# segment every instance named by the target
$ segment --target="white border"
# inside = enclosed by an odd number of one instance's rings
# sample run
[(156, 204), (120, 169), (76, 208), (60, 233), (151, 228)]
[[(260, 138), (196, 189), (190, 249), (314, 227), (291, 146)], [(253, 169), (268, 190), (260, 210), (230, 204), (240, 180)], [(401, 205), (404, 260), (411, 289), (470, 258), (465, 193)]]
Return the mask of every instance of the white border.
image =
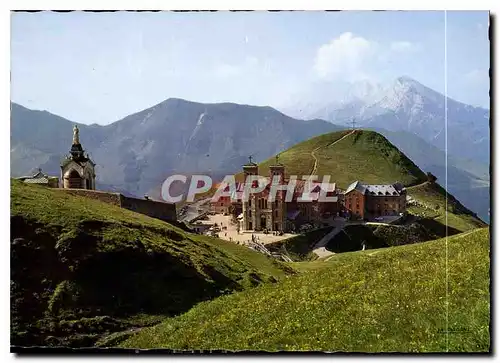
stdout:
[[(5, 0), (0, 3), (0, 33), (2, 70), (0, 86), (3, 100), (0, 104), (2, 115), (0, 126), (3, 130), (0, 133), (2, 150), (1, 155), (4, 175), (0, 180), (0, 191), (2, 199), (2, 230), (5, 234), (9, 233), (10, 200), (9, 189), (10, 163), (10, 131), (10, 114), (9, 110), (10, 92), (10, 15), (9, 10), (31, 10), (35, 9), (72, 10), (92, 9), (101, 10), (177, 10), (196, 9), (225, 10), (229, 9), (238, 10), (322, 10), (326, 9), (345, 10), (430, 10), (491, 10), (497, 15), (500, 2), (491, 0), (477, 0), (466, 3), (468, 9), (464, 7), (465, 2), (453, 1), (442, 1), (438, 2), (429, 0), (409, 1), (380, 0), (376, 2), (367, 0), (334, 1), (292, 0), (269, 1), (255, 0), (251, 1), (245, 0), (234, 1), (222, 0), (205, 1), (201, 0), (179, 0), (175, 1), (147, 0), (136, 1), (126, 0), (105, 3), (103, 0), (81, 0), (75, 1), (53, 0), (38, 1), (34, 0), (15, 1), (11, 0)], [(9, 242), (6, 237), (2, 242), (2, 269), (1, 290), (4, 294), (2, 299), (1, 344), (2, 353), (8, 353), (10, 344), (9, 317), (10, 317), (9, 294), (10, 259)], [(498, 145), (492, 151), (491, 159), (495, 161), (498, 154)], [(498, 331), (492, 348), (498, 347)], [(498, 275), (495, 281), (495, 291), (499, 292), (498, 285)], [(498, 128), (495, 133), (496, 139), (500, 140)], [(492, 103), (499, 104), (498, 95)], [(265, 359), (257, 356), (249, 359)], [(334, 356), (335, 360), (344, 357)], [(413, 361), (419, 357), (408, 358)], [(167, 359), (179, 359), (174, 356)], [(498, 232), (494, 225), (495, 235)], [(354, 360), (363, 359), (357, 356)], [(289, 359), (290, 355), (282, 358)], [(495, 201), (497, 205), (499, 196)], [(9, 355), (12, 360), (14, 355)], [(495, 252), (500, 248), (496, 247)]]

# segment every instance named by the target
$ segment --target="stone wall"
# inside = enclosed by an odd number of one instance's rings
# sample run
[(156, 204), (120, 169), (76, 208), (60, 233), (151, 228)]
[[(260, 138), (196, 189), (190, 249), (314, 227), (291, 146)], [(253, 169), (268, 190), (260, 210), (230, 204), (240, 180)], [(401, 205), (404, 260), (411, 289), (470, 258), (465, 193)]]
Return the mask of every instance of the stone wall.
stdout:
[(135, 198), (127, 197), (121, 195), (121, 207), (139, 213), (155, 218), (168, 222), (176, 221), (177, 217), (175, 204)]
[(123, 196), (122, 194), (102, 191), (79, 189), (61, 189), (61, 191), (72, 195), (81, 196), (101, 201), (110, 204), (158, 219), (168, 222), (177, 222), (176, 208), (174, 204), (142, 199)]

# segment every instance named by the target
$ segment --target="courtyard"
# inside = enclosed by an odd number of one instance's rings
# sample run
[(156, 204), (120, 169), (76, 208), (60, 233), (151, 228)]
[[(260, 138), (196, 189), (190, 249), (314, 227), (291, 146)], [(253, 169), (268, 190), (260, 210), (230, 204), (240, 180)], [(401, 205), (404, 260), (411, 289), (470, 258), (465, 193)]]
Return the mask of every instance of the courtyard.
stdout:
[(240, 231), (237, 230), (237, 224), (233, 223), (229, 215), (217, 214), (207, 215), (208, 219), (203, 222), (215, 225), (219, 227), (220, 231), (216, 232), (219, 238), (230, 241), (242, 244), (246, 244), (252, 241), (252, 234), (259, 243), (266, 244), (282, 240), (295, 236), (297, 234), (285, 233), (282, 235), (275, 235), (271, 232), (267, 234), (262, 232)]

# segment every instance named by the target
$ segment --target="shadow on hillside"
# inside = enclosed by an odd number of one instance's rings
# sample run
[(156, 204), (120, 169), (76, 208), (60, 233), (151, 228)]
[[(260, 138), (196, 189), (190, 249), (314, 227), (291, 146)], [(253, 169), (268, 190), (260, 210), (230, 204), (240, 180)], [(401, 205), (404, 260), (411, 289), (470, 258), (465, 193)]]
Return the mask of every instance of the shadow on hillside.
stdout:
[(454, 235), (460, 233), (461, 233), (461, 231), (449, 226), (447, 226), (431, 218), (420, 218), (417, 223), (423, 226), (431, 232), (435, 234), (437, 238)]
[[(74, 321), (99, 316), (124, 317), (142, 313), (149, 314), (176, 315), (188, 310), (196, 303), (216, 297), (225, 291), (241, 288), (238, 284), (213, 268), (206, 268), (201, 271), (186, 257), (163, 246), (155, 246), (148, 248), (139, 240), (103, 243), (104, 223), (96, 222), (84, 229), (65, 231), (29, 221), (22, 217), (12, 216), (11, 224), (11, 344), (24, 346), (62, 344), (81, 346), (83, 341), (63, 342), (73, 332), (61, 331), (60, 321)], [(87, 337), (95, 332), (95, 327), (90, 325)], [(91, 338), (86, 344), (93, 345)]]
[(267, 244), (265, 248), (274, 253), (281, 253), (288, 256), (294, 261), (308, 261), (313, 260), (317, 257), (312, 251), (314, 245), (322, 239), (325, 235), (331, 231), (333, 227), (330, 226), (303, 233), (287, 239), (274, 242)]
[(350, 225), (352, 226), (347, 226), (332, 239), (328, 243), (326, 246), (327, 250), (332, 252), (339, 253), (357, 251), (363, 249), (363, 243), (366, 249), (388, 247), (384, 240), (373, 234), (373, 227), (362, 225)]
[[(362, 250), (363, 246), (367, 249), (372, 249), (399, 246), (423, 242), (436, 239), (442, 237), (446, 231), (445, 226), (434, 220), (429, 218), (420, 220), (411, 224), (399, 225), (365, 226), (367, 225), (353, 225), (347, 226), (339, 233), (327, 244), (326, 249), (332, 252), (338, 253)], [(461, 232), (449, 226), (448, 230), (449, 236)]]

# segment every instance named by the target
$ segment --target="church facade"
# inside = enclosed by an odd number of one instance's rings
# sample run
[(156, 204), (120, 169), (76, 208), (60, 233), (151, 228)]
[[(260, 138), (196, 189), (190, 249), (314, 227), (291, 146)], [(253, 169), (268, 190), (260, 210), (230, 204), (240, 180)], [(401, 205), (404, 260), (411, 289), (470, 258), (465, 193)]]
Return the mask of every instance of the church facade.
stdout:
[[(319, 181), (314, 181), (309, 185), (303, 180), (296, 180), (293, 192), (288, 190), (278, 191), (275, 201), (271, 202), (269, 198), (272, 178), (277, 177), (280, 184), (288, 184), (289, 180), (285, 178), (285, 166), (276, 160), (275, 164), (269, 166), (269, 177), (259, 177), (265, 179), (265, 187), (262, 191), (250, 194), (247, 198), (243, 198), (244, 192), (244, 183), (236, 183), (236, 188), (231, 196), (224, 196), (215, 201), (211, 201), (211, 210), (215, 213), (232, 214), (238, 221), (240, 230), (249, 231), (285, 232), (299, 230), (303, 225), (308, 224), (319, 226), (323, 225), (333, 218), (338, 217), (369, 220), (379, 217), (401, 216), (406, 210), (406, 188), (399, 182), (381, 185), (363, 183), (355, 180), (345, 191), (338, 188), (335, 183), (323, 183)], [(251, 160), (243, 166), (244, 180), (248, 180), (248, 176), (259, 176), (259, 166)], [(315, 199), (311, 201), (304, 200), (302, 196), (306, 190), (317, 195), (327, 196), (328, 200)], [(291, 197), (286, 198), (288, 193), (293, 193)], [(224, 191), (229, 191), (228, 185)], [(252, 187), (256, 187), (257, 180)]]
[[(269, 198), (273, 178), (277, 178), (280, 184), (286, 184), (290, 181), (285, 178), (285, 166), (276, 159), (275, 163), (269, 166), (269, 176), (265, 178), (266, 187), (260, 192), (250, 194), (247, 198), (243, 198), (244, 190), (244, 183), (237, 183), (235, 195), (221, 197), (216, 201), (211, 201), (211, 212), (237, 215), (240, 225), (240, 229), (244, 231), (254, 231), (287, 232), (291, 230), (297, 230), (302, 225), (308, 223), (322, 223), (323, 219), (338, 215), (341, 207), (339, 195), (339, 191), (334, 183), (328, 183), (324, 185), (320, 182), (313, 182), (310, 193), (323, 193), (331, 200), (327, 202), (315, 200), (310, 202), (301, 200), (302, 193), (306, 187), (306, 180), (297, 180), (293, 194), (287, 198), (288, 190), (277, 190), (275, 200), (271, 202)], [(253, 175), (259, 175), (259, 166), (250, 160), (247, 164), (243, 165), (244, 180)], [(227, 186), (225, 191), (230, 190)]]
[[(270, 183), (261, 193), (253, 193), (242, 202), (243, 226), (243, 230), (253, 230), (257, 231), (266, 230), (270, 231), (283, 232), (287, 230), (286, 219), (286, 214), (285, 191), (277, 191), (275, 201), (269, 202)], [(279, 177), (279, 184), (284, 184), (285, 170), (285, 166), (277, 162), (269, 167), (270, 175), (269, 174), (270, 182), (275, 177)], [(243, 166), (245, 181), (249, 175), (258, 175), (258, 165), (251, 161)]]
[(79, 139), (79, 128), (75, 125), (73, 129), (73, 142), (69, 153), (61, 164), (61, 178), (62, 188), (69, 189), (82, 189), (95, 190), (95, 164), (84, 151)]

